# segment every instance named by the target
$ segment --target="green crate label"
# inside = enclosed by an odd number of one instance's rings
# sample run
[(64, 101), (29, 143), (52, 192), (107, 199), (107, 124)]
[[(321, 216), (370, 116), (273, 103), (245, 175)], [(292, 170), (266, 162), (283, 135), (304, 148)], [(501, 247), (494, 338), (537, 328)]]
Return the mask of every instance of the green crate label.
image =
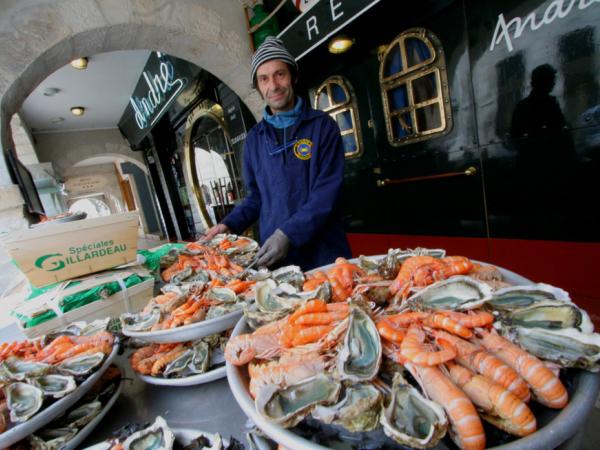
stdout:
[(59, 271), (69, 265), (87, 261), (109, 255), (125, 252), (127, 249), (127, 244), (119, 244), (115, 245), (113, 240), (108, 241), (102, 241), (84, 245), (80, 247), (69, 247), (69, 254), (65, 256), (61, 253), (53, 253), (40, 256), (34, 263), (36, 267), (49, 272)]

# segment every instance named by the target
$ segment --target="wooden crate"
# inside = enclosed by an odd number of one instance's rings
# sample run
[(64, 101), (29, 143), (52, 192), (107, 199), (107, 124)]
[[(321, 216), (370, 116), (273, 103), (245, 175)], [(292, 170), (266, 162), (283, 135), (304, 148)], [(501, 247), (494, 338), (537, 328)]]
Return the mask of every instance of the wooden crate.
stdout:
[(49, 225), (13, 232), (3, 240), (4, 246), (33, 285), (38, 287), (115, 267), (136, 260), (139, 216), (134, 211), (110, 216)]
[(56, 288), (22, 304), (14, 311), (29, 314), (35, 311), (41, 311), (49, 309), (54, 310), (58, 317), (51, 319), (33, 327), (24, 328), (19, 321), (19, 327), (23, 333), (32, 338), (62, 329), (69, 324), (78, 321), (90, 322), (94, 320), (109, 317), (117, 317), (124, 312), (137, 312), (145, 306), (153, 295), (154, 279), (151, 278), (131, 287), (123, 289), (111, 296), (88, 304), (63, 314), (58, 307), (59, 302), (63, 297), (81, 292), (106, 283), (122, 280), (135, 273), (141, 276), (151, 276), (147, 270), (138, 268), (134, 270), (114, 271), (104, 273), (81, 279), (81, 283), (74, 286), (65, 288), (66, 282)]

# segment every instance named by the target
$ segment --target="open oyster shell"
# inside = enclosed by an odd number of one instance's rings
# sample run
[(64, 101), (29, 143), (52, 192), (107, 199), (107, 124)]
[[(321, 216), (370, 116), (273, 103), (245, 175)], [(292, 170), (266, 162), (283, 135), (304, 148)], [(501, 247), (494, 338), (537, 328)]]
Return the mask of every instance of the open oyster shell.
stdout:
[(162, 417), (158, 416), (153, 424), (149, 427), (132, 434), (123, 443), (124, 450), (169, 450), (172, 448), (175, 438), (174, 434), (168, 427), (166, 422)]
[(490, 286), (486, 284), (469, 277), (460, 275), (451, 277), (445, 280), (439, 281), (417, 292), (408, 299), (407, 303), (416, 305), (420, 307), (442, 310), (456, 310), (460, 311), (473, 309), (481, 306), (492, 298), (492, 290)]
[(10, 411), (10, 420), (13, 422), (23, 422), (27, 420), (39, 411), (43, 402), (43, 391), (37, 387), (21, 382), (17, 382), (11, 384), (4, 388), (5, 396), (7, 400), (7, 405)]
[(555, 362), (563, 367), (576, 367), (596, 372), (600, 370), (600, 335), (596, 333), (587, 334), (575, 329), (558, 329), (552, 330), (540, 328), (511, 327), (503, 330), (504, 335), (532, 354), (542, 359)]
[(420, 449), (434, 447), (446, 433), (447, 427), (447, 421), (446, 416), (441, 406), (434, 402), (425, 398), (419, 391), (409, 384), (400, 374), (395, 373), (390, 395), (386, 399), (386, 406), (382, 413), (380, 421), (386, 435), (400, 444)]
[(284, 388), (274, 384), (263, 385), (258, 391), (255, 400), (255, 405), (259, 414), (271, 421), (285, 427), (292, 427), (301, 421), (318, 404), (331, 404), (337, 400), (342, 385), (331, 376), (322, 373)]
[(363, 311), (360, 307), (351, 306), (351, 311), (349, 316), (347, 329), (342, 346), (338, 353), (337, 362), (337, 369), (342, 380), (349, 380), (353, 382), (369, 381), (377, 375), (381, 363), (382, 355), (381, 339), (375, 325), (367, 313)]
[(495, 291), (488, 305), (494, 309), (499, 310), (509, 310), (531, 306), (536, 303), (543, 301), (553, 300), (570, 303), (571, 301), (568, 293), (562, 289), (543, 283), (523, 286), (511, 286)]
[(30, 436), (29, 441), (34, 450), (57, 450), (70, 440), (74, 438), (78, 431), (78, 428), (65, 427), (67, 428), (47, 429), (41, 430)]
[(303, 273), (299, 266), (290, 265), (282, 267), (272, 272), (271, 273), (271, 277), (275, 282), (279, 284), (284, 283), (288, 283), (301, 290), (305, 280), (304, 274)]
[(161, 313), (159, 308), (153, 308), (150, 312), (144, 313), (127, 313), (121, 314), (120, 319), (123, 331), (137, 332), (150, 330), (154, 325), (160, 321), (161, 317)]
[(352, 385), (346, 389), (343, 396), (340, 401), (331, 406), (317, 405), (311, 414), (315, 418), (327, 424), (332, 424), (340, 425), (352, 432), (360, 432), (374, 430), (379, 424), (379, 419), (383, 397), (379, 390), (369, 383)]
[(73, 391), (77, 386), (73, 376), (53, 374), (49, 374), (29, 379), (29, 382), (43, 391), (44, 395), (57, 399), (62, 397)]
[(70, 411), (64, 418), (63, 422), (69, 427), (77, 428), (81, 428), (91, 422), (93, 418), (97, 416), (101, 412), (102, 408), (102, 403), (99, 401), (92, 401), (92, 402), (84, 404)]
[(584, 333), (593, 333), (594, 326), (587, 313), (572, 303), (553, 300), (541, 300), (530, 306), (516, 309), (510, 311), (504, 310), (499, 312), (500, 317), (503, 324), (509, 326), (516, 326), (529, 328), (562, 329), (574, 328)]
[(66, 359), (57, 366), (61, 372), (76, 376), (86, 375), (101, 364), (105, 356), (101, 351), (96, 353), (77, 356)]
[(52, 365), (39, 362), (25, 360), (14, 356), (9, 356), (2, 364), (3, 370), (10, 379), (21, 381), (27, 378), (43, 375), (53, 370), (53, 366)]

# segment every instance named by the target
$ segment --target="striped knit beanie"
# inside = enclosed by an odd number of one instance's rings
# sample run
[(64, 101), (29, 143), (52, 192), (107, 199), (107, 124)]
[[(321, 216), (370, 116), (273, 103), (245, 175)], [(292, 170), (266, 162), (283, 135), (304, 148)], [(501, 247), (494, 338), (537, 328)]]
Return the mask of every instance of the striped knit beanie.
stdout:
[(297, 73), (298, 67), (294, 58), (284, 46), (282, 40), (269, 35), (265, 40), (258, 48), (253, 55), (251, 62), (251, 81), (254, 87), (255, 85), (255, 77), (259, 66), (268, 61), (273, 60), (280, 60), (290, 65)]

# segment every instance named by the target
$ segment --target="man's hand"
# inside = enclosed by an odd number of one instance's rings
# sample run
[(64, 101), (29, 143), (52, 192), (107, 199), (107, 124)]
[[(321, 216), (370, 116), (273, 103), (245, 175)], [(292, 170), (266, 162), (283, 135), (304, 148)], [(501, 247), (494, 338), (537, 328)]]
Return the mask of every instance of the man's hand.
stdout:
[(288, 252), (290, 244), (289, 238), (278, 228), (265, 242), (257, 254), (258, 261), (257, 262), (257, 266), (270, 266), (285, 258)]
[(230, 231), (227, 225), (220, 223), (208, 229), (205, 234), (201, 237), (201, 240), (210, 240), (214, 238), (217, 234), (227, 233), (231, 232)]

